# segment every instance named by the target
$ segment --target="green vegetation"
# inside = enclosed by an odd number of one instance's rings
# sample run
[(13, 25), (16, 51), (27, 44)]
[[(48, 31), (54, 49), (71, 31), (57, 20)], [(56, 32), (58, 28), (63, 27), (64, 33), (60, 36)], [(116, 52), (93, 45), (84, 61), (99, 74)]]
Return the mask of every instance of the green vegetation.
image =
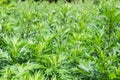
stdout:
[(50, 3), (46, 1), (40, 2), (27, 1), (21, 2), (11, 2), (7, 5), (1, 2), (0, 9), (0, 80), (120, 80), (120, 4), (120, 0), (101, 0), (96, 3), (89, 0), (85, 0), (85, 3), (78, 2), (74, 3), (66, 3), (59, 1), (56, 3)]

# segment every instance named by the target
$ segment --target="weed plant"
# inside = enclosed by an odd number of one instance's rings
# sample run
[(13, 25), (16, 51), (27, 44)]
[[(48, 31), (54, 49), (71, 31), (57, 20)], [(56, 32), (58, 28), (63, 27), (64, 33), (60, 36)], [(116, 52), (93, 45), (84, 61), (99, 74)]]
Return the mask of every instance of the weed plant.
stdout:
[(96, 4), (90, 0), (86, 0), (85, 3), (66, 3), (59, 1), (56, 3), (50, 3), (46, 1), (40, 2), (27, 1), (21, 2), (12, 2), (7, 5), (0, 5), (0, 80), (120, 80), (120, 22), (120, 0), (101, 0)]

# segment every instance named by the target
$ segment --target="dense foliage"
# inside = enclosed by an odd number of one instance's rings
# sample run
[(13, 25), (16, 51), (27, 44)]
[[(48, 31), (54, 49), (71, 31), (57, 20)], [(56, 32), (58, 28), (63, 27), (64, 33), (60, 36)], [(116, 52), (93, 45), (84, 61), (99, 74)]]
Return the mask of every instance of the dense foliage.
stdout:
[(65, 3), (61, 1), (54, 3), (50, 3), (46, 1), (40, 2), (25, 1), (23, 2), (12, 2), (9, 4), (0, 6), (0, 80), (120, 80), (120, 22), (120, 2), (116, 0), (101, 0), (98, 4), (94, 4), (91, 0), (86, 0), (86, 3)]

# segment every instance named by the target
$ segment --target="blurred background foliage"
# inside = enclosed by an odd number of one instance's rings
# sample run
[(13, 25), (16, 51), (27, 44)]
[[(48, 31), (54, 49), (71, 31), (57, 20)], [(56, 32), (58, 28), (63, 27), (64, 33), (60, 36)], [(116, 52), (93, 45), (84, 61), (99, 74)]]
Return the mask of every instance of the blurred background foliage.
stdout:
[[(63, 2), (83, 2), (92, 1), (90, 0), (0, 0), (0, 4), (9, 4), (11, 2), (15, 2), (28, 1), (32, 1), (39, 2), (43, 1), (54, 2), (62, 1)], [(97, 4), (102, 0), (94, 0), (91, 2), (95, 2), (93, 3)]]

